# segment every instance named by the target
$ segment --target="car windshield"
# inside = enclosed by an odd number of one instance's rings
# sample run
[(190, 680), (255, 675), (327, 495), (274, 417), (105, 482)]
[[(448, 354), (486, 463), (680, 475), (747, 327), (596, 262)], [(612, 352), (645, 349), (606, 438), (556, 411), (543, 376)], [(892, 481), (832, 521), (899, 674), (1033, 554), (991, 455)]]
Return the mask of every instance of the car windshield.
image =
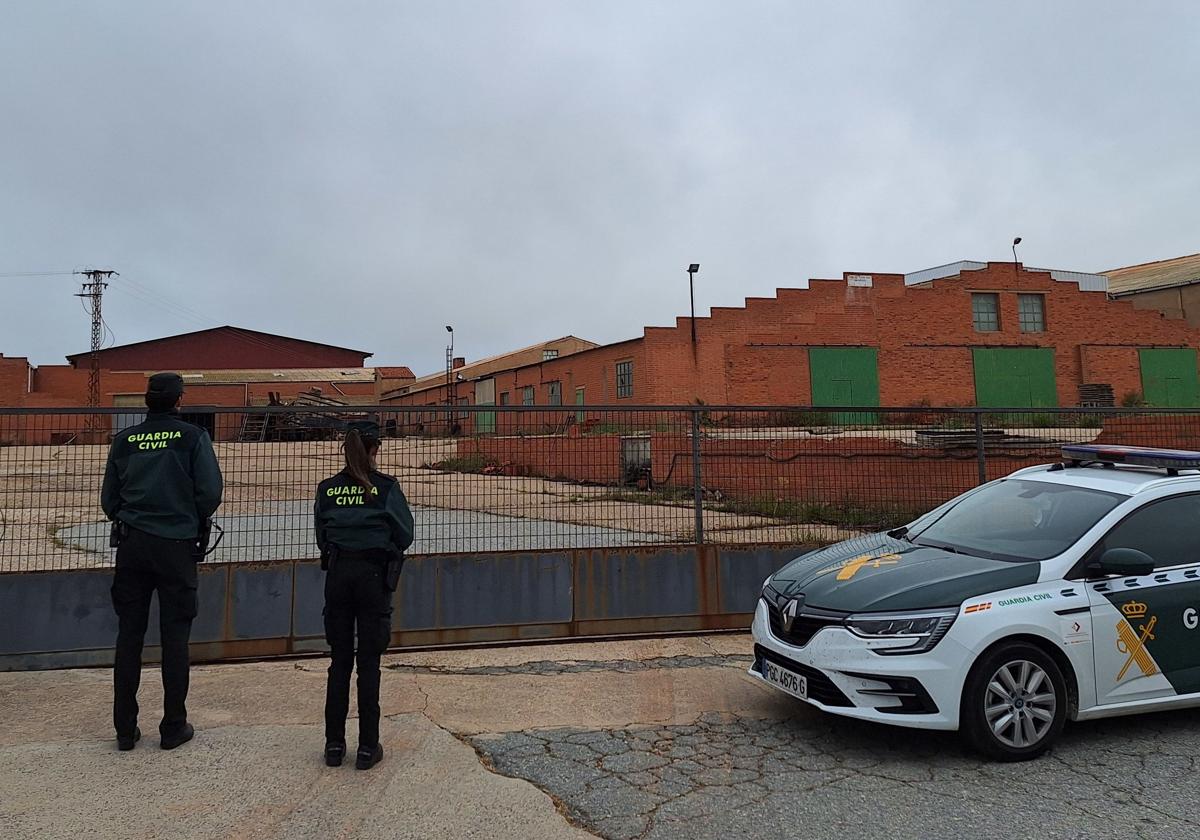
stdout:
[(1011, 561), (1041, 561), (1061, 554), (1126, 497), (1119, 494), (1078, 487), (1009, 478), (966, 495), (930, 523), (919, 521), (906, 537), (915, 543), (973, 555)]

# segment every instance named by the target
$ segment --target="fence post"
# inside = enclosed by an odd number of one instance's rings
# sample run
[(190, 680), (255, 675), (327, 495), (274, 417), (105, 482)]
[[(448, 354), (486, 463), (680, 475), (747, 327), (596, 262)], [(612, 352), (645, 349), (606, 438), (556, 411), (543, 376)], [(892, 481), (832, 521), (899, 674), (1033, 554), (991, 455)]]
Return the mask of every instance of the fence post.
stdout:
[(697, 545), (704, 545), (703, 506), (703, 490), (701, 476), (701, 440), (700, 409), (691, 409), (692, 455), (692, 460), (695, 530), (695, 541)]
[(984, 442), (983, 416), (981, 412), (976, 410), (974, 415), (975, 419), (975, 434), (977, 453), (977, 469), (978, 483), (981, 485), (987, 482), (986, 461)]

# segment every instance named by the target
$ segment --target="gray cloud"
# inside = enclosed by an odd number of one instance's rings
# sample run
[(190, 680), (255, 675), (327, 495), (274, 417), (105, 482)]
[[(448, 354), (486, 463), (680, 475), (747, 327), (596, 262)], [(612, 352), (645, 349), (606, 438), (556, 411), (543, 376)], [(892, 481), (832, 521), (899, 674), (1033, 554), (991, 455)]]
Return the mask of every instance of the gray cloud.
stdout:
[[(153, 3), (123, 2), (9, 4), (0, 27), (0, 273), (107, 265), (123, 272), (107, 301), (108, 320), (121, 343), (222, 322), (374, 350), (377, 362), (437, 369), (448, 322), (457, 328), (459, 349), (473, 357), (569, 332), (604, 341), (630, 337), (687, 311), (685, 264), (699, 260), (698, 303), (719, 306), (847, 270), (907, 271), (962, 258), (1005, 259), (1012, 235), (1023, 235), (1027, 263), (1090, 271), (1195, 251), (1200, 16), (1192, 3), (1010, 3), (1006, 4), (726, 2)], [(86, 348), (87, 332), (70, 277), (1, 279), (0, 351), (49, 363)], [(148, 303), (142, 289), (185, 305), (187, 314)]]

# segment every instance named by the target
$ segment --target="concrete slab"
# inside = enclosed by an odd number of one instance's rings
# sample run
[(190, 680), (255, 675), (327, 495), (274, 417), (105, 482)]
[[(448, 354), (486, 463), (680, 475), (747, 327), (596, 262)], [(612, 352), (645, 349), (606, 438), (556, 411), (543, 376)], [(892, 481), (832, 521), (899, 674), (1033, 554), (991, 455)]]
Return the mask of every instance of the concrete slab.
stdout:
[[(188, 705), (190, 717), (199, 730), (244, 725), (319, 723), (324, 700), (326, 658), (313, 660), (193, 667)], [(111, 740), (111, 669), (0, 673), (0, 746), (85, 738)], [(387, 676), (387, 689), (381, 696), (384, 715), (418, 711), (426, 702), (415, 686), (415, 674), (392, 673)], [(148, 736), (155, 732), (162, 705), (160, 670), (146, 667), (143, 672), (139, 702), (141, 709), (141, 727)]]
[(321, 726), (239, 726), (202, 730), (193, 744), (165, 753), (148, 741), (130, 753), (116, 753), (111, 742), (70, 741), (0, 749), (0, 833), (13, 840), (90, 837), (151, 838), (384, 838), (586, 838), (592, 835), (568, 825), (549, 797), (529, 783), (488, 772), (470, 748), (417, 713), (385, 720), (380, 732), (389, 752), (383, 763), (366, 773), (349, 766), (326, 768), (320, 760)]

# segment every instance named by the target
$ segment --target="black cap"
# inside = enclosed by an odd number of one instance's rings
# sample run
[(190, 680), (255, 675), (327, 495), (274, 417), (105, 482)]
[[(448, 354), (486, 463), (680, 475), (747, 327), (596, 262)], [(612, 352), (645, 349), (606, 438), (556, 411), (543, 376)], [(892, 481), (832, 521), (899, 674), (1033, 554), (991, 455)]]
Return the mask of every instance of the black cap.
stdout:
[(147, 390), (147, 396), (154, 395), (180, 397), (184, 392), (184, 379), (177, 373), (165, 372), (152, 375), (149, 379)]
[(379, 439), (381, 435), (380, 425), (375, 421), (371, 420), (360, 420), (347, 423), (347, 431), (357, 431), (361, 437), (369, 439)]

